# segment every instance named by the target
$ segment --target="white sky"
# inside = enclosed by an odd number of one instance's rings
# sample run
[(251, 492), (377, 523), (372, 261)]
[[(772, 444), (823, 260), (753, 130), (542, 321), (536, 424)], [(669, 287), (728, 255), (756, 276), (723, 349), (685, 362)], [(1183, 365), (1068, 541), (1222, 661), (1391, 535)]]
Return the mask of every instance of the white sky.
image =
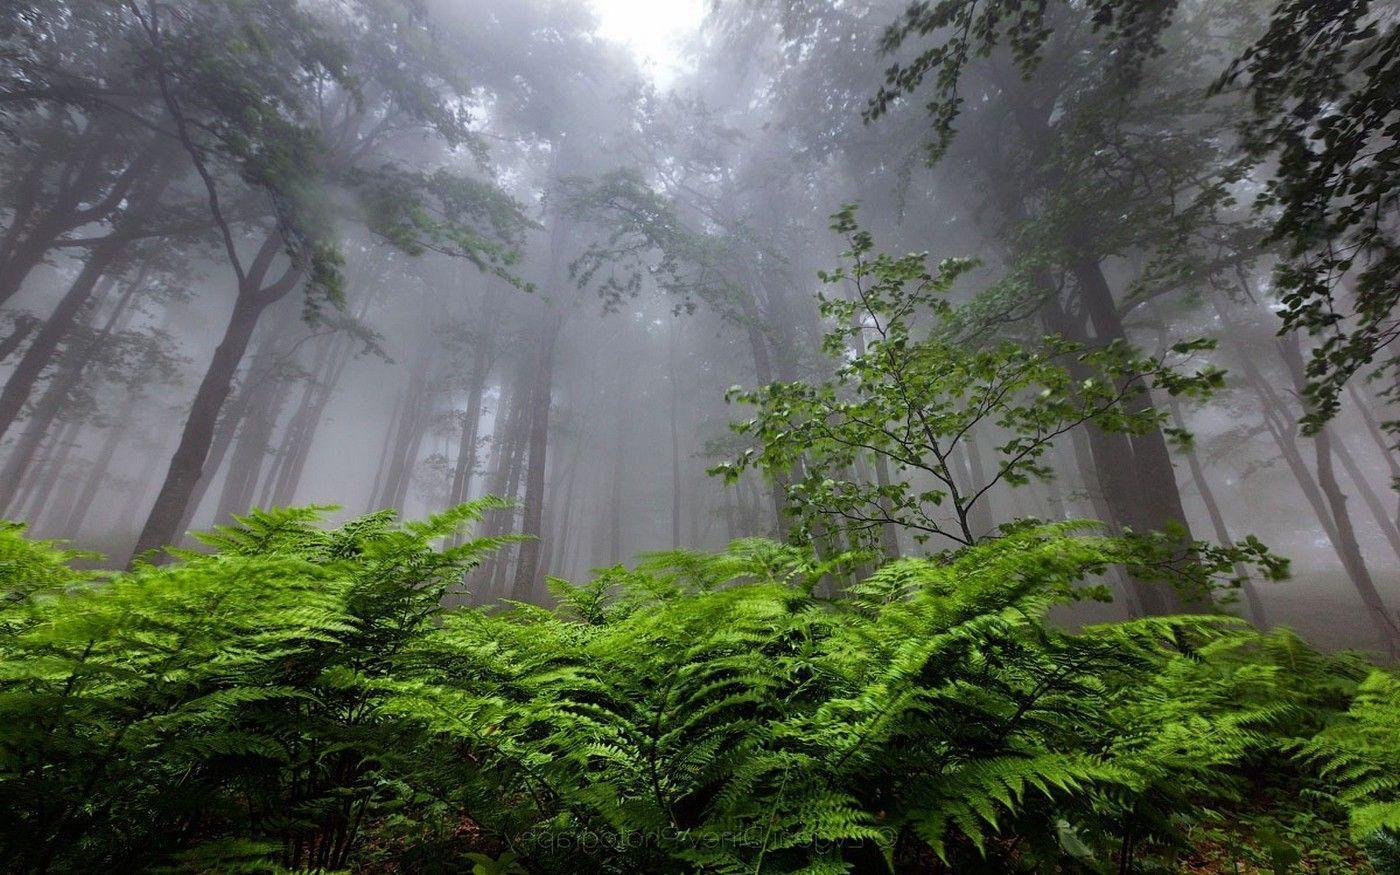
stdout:
[(709, 0), (580, 0), (592, 5), (599, 20), (599, 36), (627, 45), (644, 70), (661, 86), (665, 87), (683, 66), (679, 57), (679, 43), (698, 28), (704, 17)]

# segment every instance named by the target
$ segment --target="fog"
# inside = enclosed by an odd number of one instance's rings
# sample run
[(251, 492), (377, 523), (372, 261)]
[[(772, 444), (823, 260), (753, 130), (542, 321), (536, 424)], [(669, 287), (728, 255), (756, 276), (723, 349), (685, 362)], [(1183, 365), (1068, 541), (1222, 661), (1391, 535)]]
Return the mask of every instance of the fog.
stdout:
[[(1210, 87), (1266, 22), (1263, 5), (1187, 3), (1130, 84), (1111, 83), (1100, 33), (1088, 26), (1057, 29), (1038, 67), (1023, 71), (1003, 45), (968, 62), (946, 148), (928, 111), (936, 75), (871, 112), (891, 65), (916, 59), (924, 44), (881, 45), (905, 0), (645, 4), (580, 0), (432, 0), (424, 4), (295, 3), (304, 19), (268, 13), (257, 36), (225, 4), (54, 2), (19, 3), (0, 27), (6, 100), (0, 104), (0, 380), (0, 512), (39, 537), (66, 540), (114, 568), (258, 507), (324, 504), (335, 521), (390, 507), (413, 519), (489, 494), (516, 502), (485, 517), (485, 535), (527, 534), (467, 578), (471, 600), (548, 600), (547, 576), (584, 581), (592, 571), (672, 548), (712, 551), (742, 537), (805, 538), (776, 504), (800, 480), (746, 466), (728, 478), (712, 471), (755, 444), (729, 426), (757, 414), (729, 388), (827, 380), (849, 352), (830, 354), (819, 296), (845, 296), (848, 283), (822, 281), (850, 247), (830, 218), (847, 203), (878, 252), (976, 260), (946, 292), (951, 305), (984, 315), (981, 337), (1029, 345), (1052, 331), (1093, 348), (1117, 339), (1150, 356), (1199, 337), (1216, 343), (1192, 352), (1190, 369), (1221, 368), (1224, 381), (1206, 397), (1152, 393), (1162, 419), (1149, 433), (1101, 441), (1083, 424), (1047, 444), (1045, 475), (989, 488), (978, 511), (993, 525), (1024, 519), (1100, 519), (1113, 529), (1179, 522), (1204, 541), (1257, 538), (1293, 563), (1287, 581), (1252, 580), (1250, 598), (1225, 606), (1266, 625), (1290, 624), (1325, 646), (1381, 649), (1400, 602), (1400, 524), (1389, 378), (1351, 377), (1322, 432), (1310, 433), (1307, 360), (1325, 337), (1281, 330), (1277, 267), (1287, 252), (1253, 202), (1269, 183), (1273, 158), (1241, 163), (1237, 125), (1248, 97)], [(1012, 432), (993, 420), (979, 423), (958, 464), (974, 490)], [(935, 554), (959, 543), (893, 533), (899, 554)], [(1072, 621), (1125, 615), (1129, 600), (1065, 615)], [(873, 479), (871, 458), (846, 473)]]

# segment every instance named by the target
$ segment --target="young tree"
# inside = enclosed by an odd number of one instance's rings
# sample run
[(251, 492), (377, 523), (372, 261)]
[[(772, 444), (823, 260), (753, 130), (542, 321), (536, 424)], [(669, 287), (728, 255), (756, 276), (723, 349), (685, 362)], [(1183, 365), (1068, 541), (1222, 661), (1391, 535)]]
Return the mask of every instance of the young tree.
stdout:
[[(875, 253), (873, 236), (857, 227), (852, 206), (837, 214), (832, 228), (846, 237), (848, 265), (822, 277), (827, 284), (849, 284), (855, 295), (822, 296), (821, 309), (829, 324), (824, 350), (836, 362), (835, 377), (822, 383), (779, 382), (731, 396), (757, 408), (754, 417), (732, 427), (758, 445), (716, 471), (731, 477), (753, 466), (769, 472), (801, 469), (802, 476), (787, 488), (788, 511), (798, 520), (795, 536), (818, 539), (824, 528), (842, 530), (855, 545), (877, 547), (883, 526), (896, 525), (917, 541), (969, 546), (999, 533), (976, 524), (976, 509), (992, 491), (1054, 476), (1046, 457), (1058, 438), (1090, 424), (1106, 433), (1134, 435), (1161, 428), (1182, 441), (1190, 437), (1169, 425), (1166, 413), (1135, 402), (1150, 389), (1172, 395), (1203, 396), (1220, 385), (1222, 373), (1208, 365), (1186, 374), (1179, 367), (1194, 354), (1213, 346), (1209, 341), (1184, 342), (1158, 357), (1143, 356), (1122, 343), (1091, 347), (1049, 335), (1030, 347), (1008, 341), (979, 343), (964, 334), (947, 293), (971, 263), (947, 259), (931, 270), (922, 253), (897, 257)], [(1002, 435), (983, 483), (971, 482), (960, 465), (971, 431), (992, 428)], [(846, 474), (861, 459), (887, 461), (892, 475), (885, 484), (854, 481)], [(1177, 611), (1181, 604), (1156, 588), (1139, 588), (1137, 595), (1149, 613)]]

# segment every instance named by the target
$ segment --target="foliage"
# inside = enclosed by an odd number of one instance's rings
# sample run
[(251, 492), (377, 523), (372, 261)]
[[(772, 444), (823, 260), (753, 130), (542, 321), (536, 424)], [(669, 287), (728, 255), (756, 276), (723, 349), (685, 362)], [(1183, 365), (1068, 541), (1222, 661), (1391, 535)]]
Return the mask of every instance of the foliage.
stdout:
[(1302, 755), (1322, 765), (1322, 774), (1340, 785), (1339, 798), (1349, 811), (1353, 833), (1359, 840), (1383, 834), (1392, 844), (1400, 833), (1400, 680), (1393, 672), (1373, 671), (1361, 684), (1347, 713), (1300, 748)]
[[(1280, 244), (1284, 258), (1277, 270), (1284, 331), (1302, 331), (1321, 339), (1308, 364), (1306, 430), (1313, 431), (1337, 414), (1344, 385), (1358, 372), (1386, 378), (1386, 397), (1393, 395), (1400, 286), (1395, 279), (1400, 256), (1393, 226), (1400, 178), (1400, 111), (1394, 97), (1400, 86), (1400, 23), (1383, 5), (1366, 0), (1321, 3), (1310, 0), (1279, 0), (1271, 5), (1266, 30), (1227, 65), (1211, 90), (1218, 94), (1240, 85), (1249, 101), (1237, 126), (1240, 161), (1218, 169), (1205, 188), (1237, 182), (1249, 167), (1271, 167), (1256, 207), (1270, 227), (1265, 244)], [(959, 92), (970, 64), (1006, 45), (1027, 80), (1042, 62), (1053, 35), (1078, 29), (1077, 11), (1104, 40), (1110, 82), (1134, 87), (1147, 59), (1160, 54), (1176, 18), (1190, 7), (1175, 0), (1093, 0), (1087, 4), (915, 0), (884, 35), (880, 49), (889, 54), (916, 42), (918, 50), (911, 60), (895, 63), (864, 114), (868, 122), (888, 113), (899, 100), (927, 89), (933, 93), (926, 106), (934, 128), (929, 157), (937, 161), (949, 148), (964, 101)]]
[[(998, 46), (1007, 45), (1023, 75), (1030, 76), (1040, 60), (1040, 53), (1059, 21), (1057, 5), (1003, 0), (970, 3), (959, 0), (913, 0), (901, 18), (887, 28), (879, 46), (884, 53), (893, 53), (910, 41), (937, 35), (941, 39), (921, 48), (911, 61), (893, 64), (886, 72), (886, 81), (866, 109), (867, 121), (885, 115), (900, 97), (917, 92), (930, 77), (934, 96), (926, 105), (934, 126), (934, 140), (929, 144), (930, 158), (935, 160), (945, 152), (954, 135), (954, 126), (963, 104), (958, 87), (970, 61), (989, 56)], [(1113, 50), (1109, 53), (1115, 73), (1132, 80), (1145, 59), (1159, 53), (1159, 37), (1172, 21), (1177, 0), (1092, 0), (1084, 5), (1085, 16)]]
[[(749, 539), (713, 556), (670, 551), (578, 586), (559, 581), (561, 608), (442, 609), (441, 599), (496, 540), (432, 548), (494, 503), (476, 502), (421, 523), (399, 524), (385, 511), (324, 531), (316, 508), (255, 513), (204, 537), (215, 553), (180, 552), (177, 563), (108, 576), (68, 570), (69, 554), (3, 529), (5, 602), (0, 647), (0, 796), (10, 814), (0, 839), (7, 870), (335, 868), (392, 865), (416, 871), (876, 872), (940, 858), (960, 871), (1130, 870), (1133, 860), (1167, 860), (1196, 828), (1220, 830), (1260, 780), (1287, 780), (1324, 801), (1334, 784), (1363, 832), (1393, 803), (1395, 677), (1347, 656), (1322, 656), (1285, 631), (1263, 634), (1227, 617), (1152, 618), (1066, 632), (1045, 621), (1050, 608), (1096, 591), (1095, 577), (1132, 554), (1131, 542), (1029, 525), (937, 561), (910, 558), (888, 564), (836, 599), (816, 596), (816, 582), (836, 567), (797, 547)], [(1353, 853), (1313, 842), (1311, 855)]]
[(393, 797), (397, 763), (411, 746), (412, 728), (383, 719), (377, 708), (393, 656), (434, 620), (443, 595), (496, 542), (478, 539), (441, 552), (429, 546), (496, 504), (480, 501), (422, 522), (399, 526), (388, 511), (363, 517), (329, 532), (315, 527), (319, 509), (256, 512), (205, 537), (219, 552), (209, 556), (184, 553), (176, 566), (144, 567), (108, 579), (68, 571), (50, 544), (22, 545), (13, 529), (4, 530), (6, 590), (28, 596), (4, 602), (0, 657), (0, 796), (8, 813), (0, 850), (6, 870), (142, 868), (171, 864), (197, 869), (271, 857), (290, 867), (341, 867), (363, 818)]
[(1276, 272), (1285, 330), (1301, 330), (1323, 338), (1309, 362), (1307, 392), (1313, 407), (1303, 425), (1314, 431), (1338, 412), (1343, 385), (1356, 373), (1373, 369), (1389, 376), (1392, 389), (1400, 362), (1391, 346), (1400, 340), (1400, 280), (1400, 245), (1394, 222), (1400, 185), (1400, 80), (1400, 21), (1373, 2), (1315, 3), (1304, 0), (1281, 0), (1272, 13), (1267, 30), (1224, 74), (1220, 86), (1243, 83), (1251, 100), (1249, 116), (1239, 126), (1248, 160), (1274, 162), (1276, 168), (1258, 205), (1272, 215), (1270, 241), (1283, 244), (1287, 258)]
[(623, 301), (641, 293), (643, 276), (649, 276), (662, 290), (678, 299), (677, 308), (693, 312), (698, 298), (729, 319), (739, 321), (743, 318), (736, 300), (741, 293), (732, 276), (733, 242), (720, 235), (688, 228), (676, 203), (652, 189), (635, 169), (621, 169), (594, 179), (573, 178), (564, 180), (561, 193), (565, 213), (576, 220), (596, 222), (608, 233), (605, 239), (590, 246), (570, 266), (570, 272), (581, 288), (595, 287), (607, 309), (616, 309)]
[[(853, 206), (836, 215), (833, 228), (848, 239), (847, 266), (822, 276), (827, 285), (850, 289), (846, 295), (821, 297), (821, 311), (828, 323), (823, 348), (836, 363), (834, 379), (819, 383), (774, 383), (748, 392), (733, 390), (730, 397), (757, 407), (755, 416), (733, 427), (757, 443), (734, 463), (715, 469), (731, 477), (752, 466), (770, 473), (803, 471), (788, 489), (791, 510), (798, 519), (797, 536), (812, 537), (824, 525), (841, 528), (857, 544), (873, 546), (883, 525), (909, 530), (921, 544), (934, 535), (967, 546), (995, 533), (977, 525), (973, 509), (994, 489), (1053, 476), (1043, 458), (1058, 437), (1087, 423), (1108, 432), (1139, 434), (1163, 426), (1166, 414), (1141, 401), (1149, 389), (1200, 397), (1219, 385), (1221, 374), (1209, 366), (1185, 375), (1175, 365), (1210, 345), (1205, 340), (1178, 344), (1167, 355), (1146, 358), (1120, 342), (1094, 348), (1049, 335), (1030, 347), (1012, 342), (974, 344), (959, 332), (956, 310), (946, 296), (955, 280), (972, 266), (967, 261), (947, 260), (930, 270), (926, 256), (874, 254), (873, 237), (856, 226)], [(993, 468), (980, 482), (971, 482), (959, 467), (977, 429), (985, 435), (994, 427), (1002, 437)], [(849, 475), (861, 461), (887, 460), (893, 474), (885, 482), (865, 483)]]

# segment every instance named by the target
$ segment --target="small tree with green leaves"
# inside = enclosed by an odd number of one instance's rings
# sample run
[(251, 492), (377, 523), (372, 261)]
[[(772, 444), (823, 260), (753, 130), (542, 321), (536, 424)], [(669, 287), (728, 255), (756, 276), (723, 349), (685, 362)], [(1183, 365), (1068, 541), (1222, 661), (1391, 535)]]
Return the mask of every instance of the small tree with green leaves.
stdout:
[[(1139, 402), (1151, 390), (1202, 397), (1220, 385), (1222, 373), (1208, 365), (1188, 373), (1180, 369), (1194, 354), (1212, 346), (1204, 340), (1179, 343), (1161, 356), (1144, 356), (1121, 342), (1093, 348), (1050, 335), (1029, 346), (1009, 341), (969, 342), (962, 334), (949, 291), (974, 262), (949, 258), (930, 269), (926, 254), (876, 255), (873, 237), (857, 226), (852, 205), (835, 214), (832, 228), (847, 239), (846, 266), (820, 276), (828, 286), (849, 289), (849, 294), (821, 295), (821, 311), (829, 326), (823, 346), (836, 365), (833, 377), (823, 382), (774, 383), (751, 390), (732, 389), (730, 398), (756, 407), (755, 416), (732, 426), (756, 445), (716, 471), (732, 478), (752, 467), (768, 472), (802, 471), (788, 489), (789, 512), (799, 521), (794, 533), (807, 538), (824, 529), (839, 528), (856, 544), (874, 546), (881, 527), (892, 525), (907, 531), (921, 544), (938, 537), (965, 547), (996, 533), (977, 524), (973, 510), (995, 490), (1053, 476), (1045, 456), (1057, 439), (1082, 425), (1130, 435), (1161, 428), (1182, 442), (1190, 436), (1166, 427), (1164, 413)], [(974, 429), (999, 433), (994, 464), (980, 483), (959, 470)], [(894, 474), (884, 483), (867, 483), (848, 475), (861, 460), (886, 461)]]

